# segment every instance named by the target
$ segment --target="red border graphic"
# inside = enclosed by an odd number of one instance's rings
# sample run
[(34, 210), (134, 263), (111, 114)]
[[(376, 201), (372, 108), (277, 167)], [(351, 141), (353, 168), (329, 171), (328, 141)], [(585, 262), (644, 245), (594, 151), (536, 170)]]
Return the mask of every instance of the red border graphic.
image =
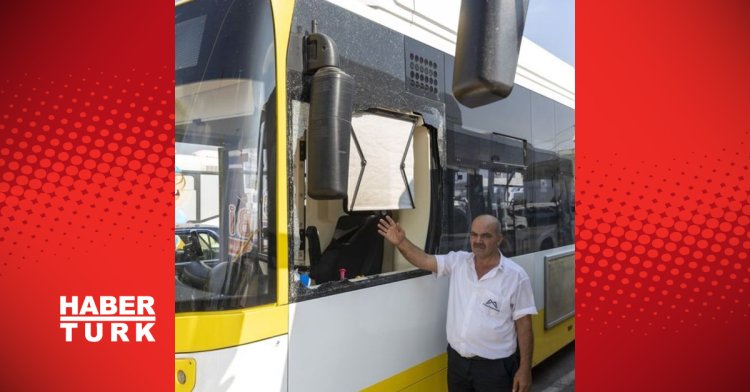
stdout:
[[(171, 263), (173, 196), (173, 13), (172, 4), (139, 0), (127, 2), (6, 2), (1, 7), (0, 144), (0, 287), (2, 291), (3, 389), (11, 390), (171, 390), (173, 365), (173, 267)], [(584, 0), (577, 3), (577, 244), (577, 389), (581, 391), (749, 390), (750, 382), (744, 374), (749, 317), (750, 184), (748, 180), (750, 129), (746, 124), (749, 59), (746, 50), (748, 5), (737, 0), (711, 4), (670, 0), (657, 2), (608, 2)], [(65, 343), (59, 323), (59, 295), (153, 295), (158, 322), (153, 330), (156, 344)]]
[[(172, 388), (174, 325), (172, 244), (173, 208), (174, 105), (173, 90), (173, 5), (146, 1), (112, 2), (30, 2), (2, 3), (0, 33), (3, 38), (0, 86), (0, 277), (3, 315), (0, 331), (3, 341), (3, 390), (144, 390), (168, 390)], [(157, 342), (129, 343), (88, 343), (81, 339), (66, 344), (64, 330), (60, 328), (60, 297), (64, 296), (154, 296), (156, 321), (151, 331)]]
[(746, 17), (749, 9), (745, 3), (734, 1), (712, 4), (685, 1), (629, 2), (578, 1), (577, 6), (577, 181), (576, 222), (577, 353), (576, 386), (579, 391), (750, 390), (743, 363), (750, 344), (744, 335), (750, 326), (750, 183), (747, 172), (750, 165), (750, 128), (746, 125), (748, 70)]

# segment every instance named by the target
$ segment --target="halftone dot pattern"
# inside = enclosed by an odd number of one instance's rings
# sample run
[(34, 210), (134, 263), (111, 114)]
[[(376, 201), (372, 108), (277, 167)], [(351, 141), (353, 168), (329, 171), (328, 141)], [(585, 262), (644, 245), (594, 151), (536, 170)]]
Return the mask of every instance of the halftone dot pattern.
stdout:
[[(52, 80), (30, 75), (0, 82), (0, 194), (0, 246), (6, 251), (0, 269), (0, 279), (8, 278), (9, 272), (49, 258), (70, 262), (75, 256), (85, 256), (93, 244), (109, 243), (144, 247), (144, 252), (154, 247), (154, 241), (145, 241), (137, 235), (150, 225), (162, 226), (169, 220), (161, 205), (173, 205), (174, 134), (173, 77), (167, 67), (159, 74), (134, 70), (125, 74), (110, 74), (89, 69), (85, 73)], [(165, 236), (170, 228), (164, 227)]]
[(750, 327), (750, 236), (750, 180), (750, 134), (746, 119), (749, 57), (746, 49), (748, 2), (732, 1), (709, 7), (695, 1), (626, 2), (576, 1), (576, 258), (576, 391), (750, 391), (746, 360), (750, 345), (745, 335)]
[[(608, 162), (601, 159), (594, 165), (577, 167), (578, 173), (585, 181), (579, 181), (576, 208), (576, 292), (578, 328), (589, 334), (604, 335), (608, 331), (621, 330), (638, 335), (649, 335), (657, 332), (678, 333), (682, 330), (702, 328), (708, 325), (725, 324), (750, 317), (750, 304), (746, 300), (750, 284), (750, 182), (747, 177), (750, 160), (744, 140), (737, 145), (723, 148), (720, 155), (695, 152), (673, 157), (667, 168), (645, 161), (625, 167), (617, 153)], [(750, 139), (746, 131), (745, 141)]]
[[(5, 355), (13, 360), (4, 361), (2, 369), (3, 390), (120, 391), (170, 389), (174, 339), (173, 296), (173, 200), (172, 175), (174, 120), (174, 9), (171, 4), (135, 1), (127, 2), (2, 2), (0, 29), (3, 37), (0, 83), (0, 287), (4, 317), (0, 327)], [(157, 320), (151, 329), (155, 342), (113, 342), (105, 336), (97, 343), (75, 338), (69, 343), (60, 324), (60, 297), (152, 296)]]

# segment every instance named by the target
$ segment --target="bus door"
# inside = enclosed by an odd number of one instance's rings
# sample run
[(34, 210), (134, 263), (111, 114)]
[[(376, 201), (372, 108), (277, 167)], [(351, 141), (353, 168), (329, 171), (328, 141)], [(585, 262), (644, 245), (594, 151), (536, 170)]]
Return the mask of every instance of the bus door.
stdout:
[[(175, 197), (180, 197), (175, 204), (175, 260), (182, 264), (175, 272), (175, 312), (176, 387), (191, 390), (214, 390), (219, 385), (250, 389), (262, 385), (279, 391), (285, 378), (288, 321), (286, 274), (279, 272), (277, 245), (279, 229), (277, 222), (277, 149), (280, 143), (277, 139), (277, 79), (273, 13), (270, 1), (193, 1), (176, 3), (175, 19)], [(283, 276), (283, 289), (279, 289), (278, 276)]]

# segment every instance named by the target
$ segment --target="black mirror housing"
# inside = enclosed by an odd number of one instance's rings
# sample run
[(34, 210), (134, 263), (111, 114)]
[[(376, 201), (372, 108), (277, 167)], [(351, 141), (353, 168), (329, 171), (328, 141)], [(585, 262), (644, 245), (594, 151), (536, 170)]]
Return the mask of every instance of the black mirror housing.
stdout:
[(348, 185), (349, 155), (353, 101), (355, 84), (354, 79), (339, 68), (339, 55), (334, 41), (325, 34), (315, 32), (306, 38), (306, 73), (313, 74), (310, 89), (310, 108), (306, 138), (307, 180), (307, 195), (316, 200), (346, 199)]
[(485, 0), (481, 1), (463, 0), (461, 6), (455, 56), (455, 65), (453, 77), (453, 94), (460, 103), (472, 108), (488, 104), (509, 96), (513, 87), (528, 6), (528, 0)]

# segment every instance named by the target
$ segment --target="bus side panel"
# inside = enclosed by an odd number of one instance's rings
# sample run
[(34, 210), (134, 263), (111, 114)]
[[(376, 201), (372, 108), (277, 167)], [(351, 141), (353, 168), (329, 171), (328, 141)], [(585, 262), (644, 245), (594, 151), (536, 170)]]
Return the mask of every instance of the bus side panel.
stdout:
[[(444, 354), (446, 347), (445, 327), (448, 279), (436, 279), (430, 275), (421, 277), (291, 304), (290, 325), (289, 385), (290, 391), (354, 391), (376, 384), (404, 371)], [(416, 379), (403, 381), (407, 385), (421, 381), (414, 372)]]
[(548, 329), (545, 329), (544, 322), (545, 310), (540, 310), (539, 314), (532, 318), (532, 326), (534, 334), (535, 344), (534, 353), (532, 361), (533, 366), (538, 364), (570, 343), (575, 339), (575, 317), (571, 317), (560, 323)]
[(268, 339), (235, 347), (198, 353), (176, 354), (176, 358), (189, 358), (194, 360), (196, 364), (195, 387), (193, 392), (240, 391), (287, 391), (286, 375), (287, 369), (288, 335), (283, 335)]
[(538, 314), (532, 317), (532, 325), (534, 333), (534, 354), (532, 360), (533, 365), (536, 365), (575, 339), (575, 317), (573, 316), (550, 328), (546, 329), (544, 319), (546, 309), (545, 298), (545, 256), (575, 251), (573, 244), (562, 247), (524, 255), (514, 256), (510, 258), (525, 269), (530, 278)]

